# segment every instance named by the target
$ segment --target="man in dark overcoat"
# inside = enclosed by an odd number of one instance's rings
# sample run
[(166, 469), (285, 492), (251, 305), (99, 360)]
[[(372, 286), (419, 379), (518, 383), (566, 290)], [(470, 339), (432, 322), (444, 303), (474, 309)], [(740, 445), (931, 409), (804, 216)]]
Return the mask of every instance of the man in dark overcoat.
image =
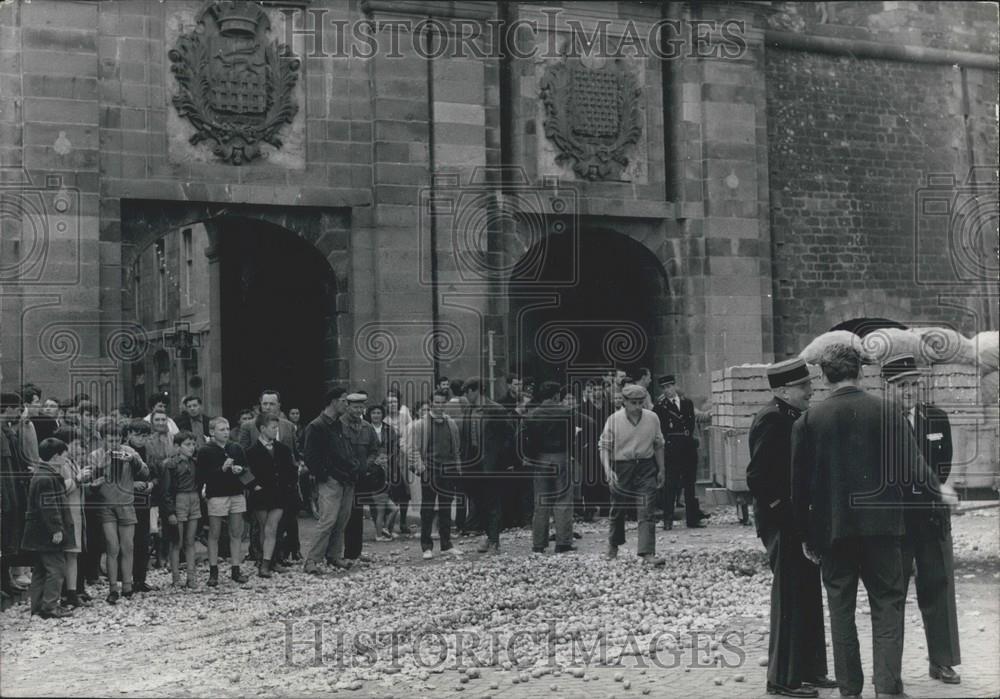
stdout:
[(864, 581), (871, 609), (875, 689), (878, 694), (902, 694), (903, 688), (901, 677), (905, 592), (902, 561), (903, 511), (903, 484), (926, 483), (929, 495), (939, 500), (956, 501), (953, 489), (939, 484), (922, 459), (904, 417), (890, 403), (869, 394), (860, 387), (861, 355), (854, 347), (836, 342), (824, 349), (819, 364), (832, 393), (800, 417), (792, 429), (793, 511), (807, 556), (821, 561), (821, 572), (828, 599), (835, 672), (841, 695), (860, 696), (864, 681), (855, 618), (858, 580)]
[[(934, 501), (920, 484), (914, 484), (907, 492), (908, 506), (904, 512), (905, 536), (903, 540), (903, 560), (904, 582), (907, 591), (915, 566), (917, 600), (922, 615), (928, 652), (930, 677), (949, 684), (958, 684), (962, 680), (953, 667), (961, 663), (954, 579), (954, 566), (950, 509)], [(938, 407), (920, 400), (921, 388), (921, 375), (913, 355), (903, 355), (889, 360), (882, 366), (882, 378), (886, 383), (887, 397), (895, 403), (912, 429), (924, 460), (941, 483), (945, 483), (950, 475), (953, 449), (950, 422), (946, 413)]]
[(747, 484), (755, 499), (755, 519), (758, 535), (767, 549), (772, 575), (767, 693), (793, 697), (818, 697), (817, 687), (832, 688), (837, 684), (826, 677), (827, 669), (822, 599), (819, 567), (806, 558), (792, 517), (791, 498), (791, 435), (794, 422), (808, 407), (812, 391), (812, 382), (808, 367), (802, 359), (795, 358), (768, 366), (767, 375), (773, 399), (756, 414), (749, 431), (750, 462), (747, 468)]

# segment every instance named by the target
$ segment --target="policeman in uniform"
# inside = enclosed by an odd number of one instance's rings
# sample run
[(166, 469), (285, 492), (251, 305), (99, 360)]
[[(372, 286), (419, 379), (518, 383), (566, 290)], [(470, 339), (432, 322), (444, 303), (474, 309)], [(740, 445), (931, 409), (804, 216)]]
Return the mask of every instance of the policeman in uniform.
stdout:
[(698, 500), (695, 496), (695, 485), (698, 457), (697, 453), (699, 442), (694, 436), (696, 422), (693, 403), (690, 399), (680, 397), (677, 392), (675, 375), (667, 374), (657, 381), (663, 392), (653, 407), (653, 411), (659, 419), (665, 442), (666, 480), (662, 496), (663, 504), (664, 530), (672, 529), (676, 496), (680, 490), (684, 490), (686, 520), (688, 528), (700, 528), (705, 526), (701, 521), (709, 516), (700, 511)]
[[(915, 562), (917, 600), (923, 619), (928, 652), (930, 677), (949, 684), (958, 684), (962, 680), (952, 666), (961, 664), (954, 580), (954, 566), (949, 507), (934, 502), (921, 484), (913, 484), (908, 490), (909, 505), (904, 511), (905, 535), (902, 546), (904, 579), (907, 591)], [(885, 382), (889, 399), (895, 402), (906, 418), (920, 447), (923, 458), (942, 484), (946, 483), (951, 470), (952, 444), (950, 424), (946, 413), (935, 406), (920, 401), (921, 376), (913, 355), (902, 355), (891, 359), (883, 365), (881, 375)]]
[(806, 558), (792, 517), (791, 500), (791, 435), (794, 422), (808, 407), (812, 391), (811, 377), (805, 362), (797, 358), (770, 365), (767, 370), (768, 381), (773, 394), (773, 399), (756, 414), (749, 431), (750, 462), (747, 468), (747, 484), (755, 499), (754, 509), (757, 533), (766, 548), (773, 577), (771, 595), (767, 693), (793, 697), (818, 697), (817, 687), (835, 687), (836, 683), (826, 677), (827, 669), (820, 574), (820, 568)]

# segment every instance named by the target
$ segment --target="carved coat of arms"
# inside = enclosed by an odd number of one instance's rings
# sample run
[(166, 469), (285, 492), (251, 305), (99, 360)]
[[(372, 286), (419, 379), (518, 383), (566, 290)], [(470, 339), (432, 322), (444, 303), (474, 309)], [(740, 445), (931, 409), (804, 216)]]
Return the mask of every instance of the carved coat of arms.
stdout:
[(641, 104), (641, 89), (633, 72), (620, 61), (609, 61), (607, 65), (597, 68), (588, 67), (578, 60), (569, 59), (548, 66), (541, 80), (540, 89), (545, 110), (544, 133), (557, 148), (556, 162), (562, 164), (570, 163), (578, 177), (589, 180), (619, 179), (630, 162), (626, 154), (629, 147), (637, 143), (642, 135)]
[(172, 102), (179, 115), (189, 120), (197, 131), (190, 139), (191, 144), (212, 141), (214, 154), (225, 162), (240, 165), (262, 156), (261, 146), (263, 141), (281, 149), (280, 129), (293, 120), (298, 109), (293, 93), (301, 61), (291, 56), (288, 47), (267, 38), (271, 23), (262, 8), (255, 3), (232, 0), (215, 0), (200, 11), (196, 30), (179, 37), (175, 47), (167, 53), (180, 88)]

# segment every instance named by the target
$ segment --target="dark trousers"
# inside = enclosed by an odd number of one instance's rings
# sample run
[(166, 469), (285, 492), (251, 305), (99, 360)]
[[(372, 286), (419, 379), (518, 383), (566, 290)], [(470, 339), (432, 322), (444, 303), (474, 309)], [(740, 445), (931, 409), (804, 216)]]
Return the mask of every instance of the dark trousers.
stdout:
[(478, 524), (482, 527), (489, 542), (494, 543), (499, 543), (499, 534), (503, 517), (502, 495), (504, 484), (503, 474), (484, 474), (473, 482), (473, 490), (476, 494)]
[(137, 503), (134, 505), (137, 521), (134, 530), (133, 563), (133, 585), (145, 584), (150, 558), (150, 506)]
[(425, 551), (433, 549), (432, 531), (435, 514), (437, 515), (440, 546), (441, 551), (446, 551), (452, 548), (451, 539), (451, 505), (454, 498), (454, 489), (449, 486), (448, 479), (433, 474), (430, 478), (426, 472), (422, 477), (421, 484), (421, 549)]
[(34, 552), (32, 574), (29, 590), (30, 612), (34, 614), (54, 611), (59, 605), (65, 571), (65, 554), (61, 551), (46, 551), (44, 552)]
[(476, 531), (482, 527), (478, 505), (479, 494), (476, 480), (472, 477), (477, 474), (464, 475), (454, 481), (458, 493), (455, 497), (456, 507), (455, 519), (453, 523), (455, 531), (464, 532)]
[(835, 542), (822, 558), (821, 572), (828, 599), (835, 672), (841, 694), (861, 694), (864, 682), (855, 616), (859, 577), (866, 588), (871, 609), (874, 681), (875, 692), (882, 694), (900, 694), (903, 690), (901, 675), (905, 598), (900, 537), (886, 536), (846, 537)]
[(609, 543), (614, 546), (622, 546), (625, 542), (625, 520), (630, 509), (636, 511), (638, 523), (638, 539), (637, 552), (639, 556), (655, 553), (655, 508), (657, 496), (657, 464), (653, 458), (630, 461), (615, 461), (613, 466), (617, 481), (617, 486), (611, 488), (610, 531)]
[(299, 508), (296, 503), (290, 503), (291, 506), (284, 510), (279, 524), (275, 560), (285, 560), (292, 556), (301, 556), (301, 548), (298, 519)]
[(97, 581), (101, 576), (100, 561), (105, 549), (102, 524), (99, 515), (99, 506), (92, 502), (87, 502), (84, 507), (85, 535), (84, 550), (78, 557), (78, 578), (84, 581)]
[(364, 506), (358, 502), (358, 496), (354, 496), (351, 513), (345, 529), (344, 555), (344, 559), (355, 560), (361, 557), (363, 547), (364, 515)]
[(932, 513), (925, 511), (914, 512), (906, 517), (907, 532), (902, 545), (904, 581), (904, 589), (908, 592), (910, 579), (916, 568), (916, 596), (923, 620), (929, 659), (931, 663), (944, 666), (952, 666), (961, 664), (955, 591), (953, 551), (950, 517), (949, 513), (936, 510)]
[(767, 679), (768, 683), (797, 689), (803, 682), (826, 676), (827, 670), (820, 569), (803, 555), (800, 540), (789, 527), (769, 526), (761, 530), (761, 539), (767, 550), (769, 564), (773, 574), (770, 602), (770, 625)]
[(695, 488), (697, 465), (697, 461), (689, 461), (672, 464), (668, 455), (663, 490), (663, 508), (664, 524), (672, 523), (678, 493), (683, 490), (684, 497), (686, 522), (689, 527), (698, 523), (699, 506), (696, 499)]
[(573, 542), (573, 508), (576, 480), (574, 472), (574, 462), (564, 453), (559, 454), (541, 454), (534, 464), (535, 468), (534, 489), (536, 501), (534, 505), (533, 522), (533, 549), (544, 549), (548, 547), (550, 515), (555, 515), (556, 547), (570, 547)]

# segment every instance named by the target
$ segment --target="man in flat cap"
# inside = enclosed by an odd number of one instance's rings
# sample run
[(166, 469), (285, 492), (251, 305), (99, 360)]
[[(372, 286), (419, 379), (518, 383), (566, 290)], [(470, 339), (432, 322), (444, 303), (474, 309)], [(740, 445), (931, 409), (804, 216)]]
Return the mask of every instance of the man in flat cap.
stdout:
[[(904, 583), (906, 591), (916, 563), (916, 594), (923, 620), (928, 652), (930, 677), (949, 684), (958, 684), (962, 680), (952, 667), (961, 663), (954, 581), (954, 565), (951, 531), (950, 508), (934, 502), (920, 483), (904, 490), (908, 504), (904, 512), (905, 535), (902, 546)], [(924, 460), (942, 484), (946, 482), (951, 471), (952, 443), (950, 423), (946, 413), (937, 407), (921, 400), (922, 376), (912, 355), (902, 355), (890, 359), (882, 366), (881, 375), (885, 383), (887, 397), (902, 413), (913, 432)]]
[(812, 382), (808, 368), (802, 359), (796, 358), (773, 364), (767, 368), (767, 376), (773, 397), (755, 416), (749, 431), (750, 462), (747, 468), (747, 484), (755, 499), (754, 509), (757, 533), (767, 550), (772, 575), (767, 693), (793, 697), (818, 697), (817, 687), (835, 687), (836, 683), (827, 678), (827, 669), (820, 574), (819, 567), (806, 558), (792, 517), (791, 496), (791, 435), (794, 422), (808, 407), (812, 391)]
[(659, 378), (658, 383), (663, 391), (653, 408), (660, 422), (665, 444), (666, 478), (662, 493), (663, 503), (664, 530), (672, 529), (675, 504), (678, 495), (683, 489), (685, 506), (685, 518), (688, 528), (700, 528), (705, 526), (701, 520), (709, 516), (701, 512), (695, 491), (699, 440), (695, 437), (696, 421), (694, 407), (691, 400), (680, 396), (677, 391), (675, 375), (668, 374)]
[(625, 385), (622, 391), (624, 409), (612, 413), (606, 422), (599, 441), (601, 460), (610, 485), (611, 497), (610, 530), (608, 559), (617, 557), (618, 549), (625, 541), (625, 526), (626, 508), (637, 505), (638, 533), (637, 553), (645, 563), (656, 566), (664, 566), (665, 560), (655, 555), (655, 509), (658, 491), (662, 488), (665, 480), (664, 459), (664, 441), (658, 417), (651, 411), (643, 409), (642, 405), (648, 396), (648, 391), (636, 384)]
[[(379, 452), (379, 441), (372, 425), (362, 418), (368, 398), (367, 393), (359, 391), (346, 395), (347, 411), (341, 416), (342, 432), (349, 452), (357, 465), (359, 474), (366, 474), (376, 467), (375, 461)], [(351, 513), (345, 528), (343, 558), (347, 561), (367, 560), (362, 556), (363, 540), (364, 506), (363, 497), (356, 489)], [(335, 552), (331, 550), (328, 563), (336, 565)]]
[(855, 616), (858, 582), (863, 581), (869, 597), (873, 644), (873, 682), (877, 695), (895, 695), (903, 693), (902, 664), (905, 595), (901, 543), (903, 532), (903, 487), (926, 482), (929, 497), (950, 503), (958, 501), (952, 488), (941, 484), (926, 466), (903, 415), (892, 404), (864, 391), (860, 386), (862, 357), (856, 348), (837, 342), (824, 349), (819, 364), (831, 394), (796, 420), (792, 433), (792, 479), (793, 515), (808, 556), (821, 561), (821, 574), (827, 593), (836, 679), (841, 696), (860, 696), (864, 682)]

